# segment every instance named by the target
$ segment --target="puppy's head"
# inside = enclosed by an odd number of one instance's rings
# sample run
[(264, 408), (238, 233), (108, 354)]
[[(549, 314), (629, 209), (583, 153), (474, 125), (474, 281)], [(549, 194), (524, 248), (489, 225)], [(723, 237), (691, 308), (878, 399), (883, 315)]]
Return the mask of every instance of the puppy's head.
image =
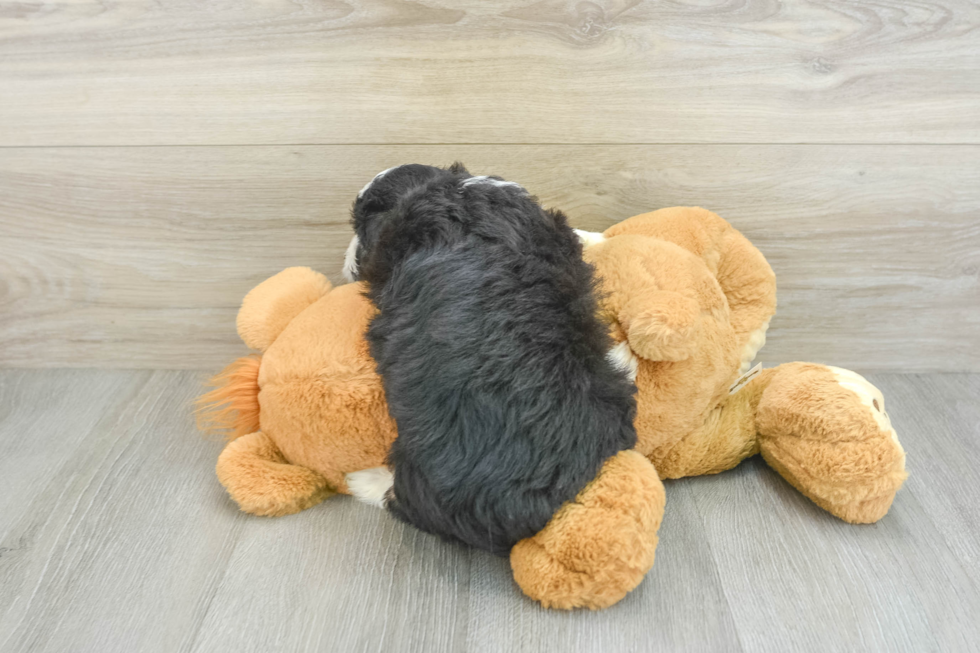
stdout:
[(451, 243), (474, 221), (474, 207), (491, 194), (498, 200), (525, 202), (531, 199), (518, 184), (491, 177), (471, 175), (461, 163), (445, 168), (416, 164), (403, 165), (380, 172), (359, 192), (352, 209), (352, 224), (355, 234), (345, 256), (344, 275), (349, 281), (364, 280), (373, 286), (384, 284), (394, 266), (403, 258), (418, 250)]
[(388, 272), (412, 241), (410, 220), (406, 219), (404, 205), (414, 199), (427, 199), (437, 201), (440, 194), (448, 193), (458, 180), (470, 176), (462, 164), (456, 163), (446, 169), (418, 164), (408, 164), (388, 169), (379, 173), (361, 189), (353, 205), (351, 221), (355, 234), (346, 252), (343, 273), (348, 282), (363, 279), (375, 284), (387, 278)]

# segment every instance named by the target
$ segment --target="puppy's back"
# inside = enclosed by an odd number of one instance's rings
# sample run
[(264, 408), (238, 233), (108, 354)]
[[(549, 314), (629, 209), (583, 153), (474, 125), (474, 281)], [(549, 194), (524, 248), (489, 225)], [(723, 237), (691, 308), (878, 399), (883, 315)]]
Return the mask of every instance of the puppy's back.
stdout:
[[(399, 432), (390, 454), (395, 480), (388, 507), (395, 515), (425, 530), (503, 555), (517, 542), (539, 531), (563, 503), (573, 498), (595, 475), (606, 458), (635, 445), (633, 387), (605, 358), (611, 343), (596, 315), (592, 270), (582, 261), (580, 244), (560, 213), (542, 211), (531, 197), (491, 194), (472, 196), (475, 189), (464, 189), (458, 203), (449, 203), (440, 215), (423, 195), (420, 208), (407, 201), (396, 218), (416, 227), (413, 237), (429, 228), (442, 236), (424, 247), (416, 247), (394, 265), (382, 286), (371, 285), (371, 295), (380, 310), (367, 333)], [(398, 238), (388, 238), (387, 247), (399, 247)]]

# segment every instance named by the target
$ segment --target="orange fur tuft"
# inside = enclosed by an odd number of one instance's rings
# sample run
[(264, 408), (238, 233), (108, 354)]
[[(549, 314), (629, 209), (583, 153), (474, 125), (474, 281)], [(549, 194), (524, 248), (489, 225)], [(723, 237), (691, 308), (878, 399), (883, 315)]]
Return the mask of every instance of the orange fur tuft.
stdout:
[(222, 434), (229, 441), (259, 430), (258, 378), (262, 355), (257, 354), (235, 360), (206, 384), (213, 389), (197, 398), (195, 402), (195, 415), (198, 427), (205, 435)]

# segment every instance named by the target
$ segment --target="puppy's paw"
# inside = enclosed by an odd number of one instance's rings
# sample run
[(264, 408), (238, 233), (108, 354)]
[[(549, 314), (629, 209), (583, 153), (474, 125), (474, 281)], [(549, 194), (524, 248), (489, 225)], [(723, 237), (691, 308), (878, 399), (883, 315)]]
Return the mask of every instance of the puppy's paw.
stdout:
[(345, 477), (345, 482), (350, 493), (360, 501), (379, 508), (384, 508), (387, 500), (388, 494), (392, 487), (394, 480), (393, 473), (386, 467), (381, 466), (349, 473)]

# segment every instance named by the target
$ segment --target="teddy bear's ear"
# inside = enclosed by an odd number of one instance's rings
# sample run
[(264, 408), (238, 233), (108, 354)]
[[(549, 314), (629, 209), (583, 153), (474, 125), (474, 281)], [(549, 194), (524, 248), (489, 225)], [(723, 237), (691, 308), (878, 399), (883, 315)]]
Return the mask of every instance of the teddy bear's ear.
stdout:
[(239, 335), (245, 344), (254, 350), (265, 351), (288, 324), (307, 307), (329, 292), (331, 288), (331, 284), (324, 275), (309, 268), (301, 267), (292, 267), (280, 272), (252, 289), (245, 297), (237, 317), (237, 327)]
[(700, 307), (696, 301), (677, 292), (661, 290), (652, 290), (640, 296), (629, 299), (622, 305), (618, 313), (618, 320), (626, 334), (629, 345), (640, 357), (655, 361), (680, 361), (689, 358), (697, 341), (698, 330), (700, 323)]

